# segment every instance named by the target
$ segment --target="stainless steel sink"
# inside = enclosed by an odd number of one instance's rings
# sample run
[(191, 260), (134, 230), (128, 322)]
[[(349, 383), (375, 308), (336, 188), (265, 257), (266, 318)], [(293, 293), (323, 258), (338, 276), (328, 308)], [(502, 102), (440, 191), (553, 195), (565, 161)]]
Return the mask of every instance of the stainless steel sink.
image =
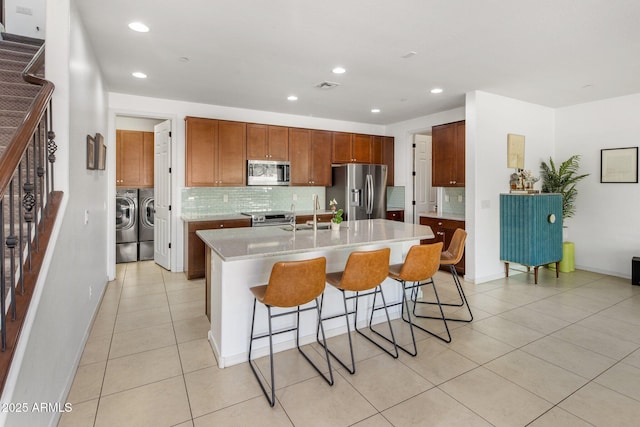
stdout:
[[(296, 224), (295, 229), (297, 230), (295, 231), (309, 230), (313, 230), (313, 225), (309, 224)], [(320, 230), (326, 230), (330, 228), (330, 223), (318, 223), (317, 225), (317, 229)], [(282, 226), (281, 229), (287, 231), (293, 231), (293, 226), (291, 225), (285, 225), (287, 226)]]

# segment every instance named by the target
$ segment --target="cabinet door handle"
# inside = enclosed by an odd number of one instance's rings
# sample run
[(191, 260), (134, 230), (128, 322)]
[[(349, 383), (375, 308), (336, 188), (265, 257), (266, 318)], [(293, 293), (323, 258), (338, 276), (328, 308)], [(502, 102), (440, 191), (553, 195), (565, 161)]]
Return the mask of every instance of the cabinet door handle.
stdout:
[(445, 233), (443, 232), (436, 232), (437, 235), (444, 236)]

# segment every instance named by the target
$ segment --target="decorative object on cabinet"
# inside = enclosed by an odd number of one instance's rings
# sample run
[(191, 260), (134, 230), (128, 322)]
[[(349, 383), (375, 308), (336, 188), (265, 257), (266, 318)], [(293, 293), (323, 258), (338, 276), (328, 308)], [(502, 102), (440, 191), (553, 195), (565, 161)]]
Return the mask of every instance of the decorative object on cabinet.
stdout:
[(105, 170), (106, 166), (106, 146), (104, 142), (104, 137), (100, 133), (96, 133), (95, 139), (96, 143), (96, 148), (97, 170)]
[(96, 170), (96, 143), (95, 138), (90, 135), (87, 135), (86, 140), (86, 169), (91, 170)]
[(575, 202), (577, 195), (576, 183), (590, 175), (588, 174), (578, 175), (580, 155), (574, 155), (565, 161), (557, 168), (551, 157), (548, 164), (542, 160), (541, 165), (542, 193), (558, 193), (562, 195), (562, 214), (563, 224), (565, 219), (573, 217), (575, 213)]
[(509, 263), (518, 263), (526, 266), (528, 272), (532, 266), (534, 270), (534, 284), (538, 283), (538, 266), (556, 263), (556, 277), (559, 277), (559, 264), (562, 257), (563, 248), (562, 239), (562, 223), (558, 220), (562, 214), (562, 195), (556, 194), (524, 195), (500, 194), (500, 258), (505, 264), (505, 276), (509, 277)]
[(524, 168), (525, 140), (525, 136), (521, 135), (512, 134), (508, 134), (507, 149), (507, 167), (520, 170)]
[(601, 170), (600, 183), (638, 183), (638, 147), (624, 147), (626, 148), (605, 149), (601, 149)]

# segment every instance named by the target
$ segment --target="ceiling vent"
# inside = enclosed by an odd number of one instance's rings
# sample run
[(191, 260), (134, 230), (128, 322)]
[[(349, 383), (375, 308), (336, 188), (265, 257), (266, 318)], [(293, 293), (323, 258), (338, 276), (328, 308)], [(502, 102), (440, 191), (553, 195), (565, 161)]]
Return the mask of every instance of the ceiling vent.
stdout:
[(316, 88), (325, 89), (331, 89), (335, 87), (339, 86), (339, 83), (332, 82), (328, 81), (323, 81), (315, 85)]

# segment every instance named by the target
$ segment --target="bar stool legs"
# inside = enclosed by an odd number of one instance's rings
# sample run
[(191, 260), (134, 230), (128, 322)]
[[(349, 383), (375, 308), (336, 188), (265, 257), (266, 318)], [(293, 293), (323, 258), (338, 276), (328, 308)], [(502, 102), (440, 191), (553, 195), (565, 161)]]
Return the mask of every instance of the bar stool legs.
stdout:
[[(380, 285), (385, 279), (388, 273), (390, 253), (390, 248), (368, 251), (355, 251), (349, 255), (344, 271), (327, 274), (327, 282), (342, 293), (344, 312), (333, 316), (322, 318), (321, 322), (339, 317), (345, 316), (351, 363), (351, 368), (326, 347), (326, 343), (319, 343), (330, 354), (351, 374), (355, 373), (355, 360), (349, 320), (349, 315), (354, 314), (354, 331), (394, 358), (398, 357), (395, 337), (387, 307)], [(358, 314), (358, 302), (360, 297), (370, 296), (375, 295), (368, 327), (370, 330), (393, 344), (393, 350), (389, 350), (357, 328)], [(376, 310), (375, 301), (378, 292), (382, 296), (383, 306), (376, 309), (384, 309), (390, 331), (391, 339), (387, 338), (372, 329), (373, 314)], [(349, 310), (347, 300), (354, 300), (353, 310)], [(321, 301), (321, 307), (324, 300), (324, 294)], [(346, 291), (352, 293), (347, 297)]]
[[(402, 320), (409, 324), (412, 340), (413, 352), (402, 346), (399, 348), (414, 357), (417, 353), (417, 347), (413, 328), (415, 327), (447, 343), (451, 342), (451, 336), (433, 278), (440, 265), (440, 256), (443, 244), (439, 242), (434, 244), (424, 245), (415, 245), (410, 248), (403, 264), (389, 266), (389, 277), (400, 283), (402, 287), (402, 303), (396, 303), (402, 305), (401, 314)], [(415, 323), (412, 317), (417, 318), (423, 317), (415, 314), (415, 303), (412, 311), (409, 306), (409, 298), (414, 303), (419, 289), (427, 285), (432, 285), (437, 303), (441, 316), (432, 318), (442, 320), (445, 328), (446, 336), (431, 331)], [(407, 291), (411, 293), (407, 297)]]
[[(249, 346), (249, 364), (261, 388), (271, 407), (275, 405), (274, 357), (273, 348), (273, 335), (289, 332), (296, 331), (296, 347), (299, 352), (311, 365), (316, 371), (329, 385), (333, 385), (334, 381), (329, 354), (326, 344), (326, 339), (323, 326), (319, 320), (318, 327), (321, 333), (324, 346), (328, 370), (328, 375), (322, 372), (320, 368), (315, 364), (301, 348), (299, 342), (299, 324), (301, 312), (315, 309), (317, 311), (318, 319), (320, 319), (320, 305), (317, 298), (315, 300), (315, 307), (311, 307), (302, 309), (299, 306), (294, 310), (281, 313), (273, 314), (271, 306), (267, 305), (268, 317), (268, 333), (254, 336), (255, 315), (257, 300), (254, 300), (252, 320), (251, 335)], [(270, 390), (268, 391), (260, 377), (254, 362), (251, 357), (253, 341), (265, 338), (269, 338), (270, 386)], [(283, 316), (296, 314), (296, 327), (281, 330), (274, 332), (272, 329), (272, 319)]]
[[(324, 291), (326, 276), (326, 260), (323, 256), (310, 260), (279, 262), (275, 263), (272, 269), (268, 284), (250, 288), (254, 299), (248, 357), (249, 364), (265, 396), (271, 407), (275, 406), (275, 389), (273, 343), (273, 335), (296, 331), (296, 348), (329, 385), (333, 385), (334, 381), (329, 355), (325, 350), (328, 371), (327, 376), (311, 360), (300, 347), (300, 312), (315, 310), (317, 318), (318, 326), (322, 333), (322, 340), (326, 350), (326, 341), (324, 329), (321, 323), (321, 313), (318, 298)], [(252, 359), (253, 341), (265, 338), (269, 338), (270, 391), (264, 384)], [(256, 308), (258, 300), (267, 307), (268, 319), (268, 332), (258, 335), (254, 335), (256, 315)], [(272, 319), (289, 315), (296, 315), (295, 327), (291, 327), (273, 332)], [(271, 309), (275, 307), (289, 310), (274, 314)], [(313, 301), (315, 306), (305, 306)]]
[[(344, 316), (346, 323), (351, 363), (350, 367), (328, 348), (325, 343), (320, 342), (317, 334), (318, 344), (323, 348), (342, 366), (351, 374), (354, 374), (356, 370), (355, 365), (355, 360), (349, 319), (349, 315), (354, 315), (354, 331), (395, 359), (399, 357), (398, 353), (396, 341), (386, 303), (382, 292), (379, 285), (373, 292), (355, 292), (352, 296), (347, 296), (345, 290), (339, 289), (343, 296), (344, 314), (327, 317), (323, 317), (321, 321), (324, 321)], [(380, 292), (384, 305), (372, 310), (368, 326), (369, 330), (393, 344), (393, 350), (389, 350), (365, 334), (357, 327), (358, 311), (358, 299), (365, 296), (374, 295), (374, 308), (375, 306), (375, 297)], [(373, 312), (378, 309), (384, 309), (391, 337), (390, 339), (376, 331), (372, 327)], [(347, 301), (354, 300), (354, 309), (349, 311)], [(321, 309), (323, 303), (324, 295), (321, 298)]]
[(449, 265), (450, 270), (460, 298), (460, 303), (439, 303), (431, 301), (417, 301), (417, 292), (412, 293), (412, 300), (414, 303), (414, 316), (421, 318), (439, 319), (436, 317), (424, 316), (415, 314), (415, 308), (417, 304), (438, 305), (452, 307), (462, 307), (466, 306), (469, 315), (469, 319), (445, 317), (447, 321), (452, 321), (469, 323), (473, 321), (473, 315), (467, 300), (458, 275), (454, 265)]
[[(460, 298), (460, 303), (441, 303), (440, 305), (452, 307), (462, 307), (466, 305), (467, 310), (469, 314), (469, 319), (455, 318), (451, 318), (447, 317), (446, 320), (461, 322), (470, 322), (474, 319), (458, 275), (455, 265), (460, 262), (464, 254), (465, 243), (467, 235), (465, 230), (457, 228), (454, 233), (447, 249), (440, 254), (440, 266), (449, 266), (450, 271)], [(414, 303), (414, 313), (416, 304), (428, 304), (433, 305), (438, 303), (429, 301), (417, 301), (417, 292), (411, 295)], [(434, 318), (426, 316), (418, 316), (425, 318)]]

